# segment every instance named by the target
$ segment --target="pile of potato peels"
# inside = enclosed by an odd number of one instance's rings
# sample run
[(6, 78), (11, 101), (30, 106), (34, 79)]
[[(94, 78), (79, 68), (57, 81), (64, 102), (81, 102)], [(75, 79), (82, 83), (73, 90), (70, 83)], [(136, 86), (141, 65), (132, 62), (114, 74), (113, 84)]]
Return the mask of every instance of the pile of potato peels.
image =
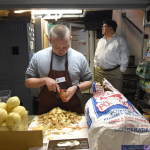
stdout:
[[(71, 126), (71, 122), (72, 124), (79, 124), (79, 122), (77, 122), (82, 120), (82, 116), (78, 116), (76, 112), (73, 112), (60, 109), (62, 108), (56, 107), (58, 108), (55, 108), (49, 112), (41, 115), (39, 116), (38, 117), (38, 126), (37, 126), (32, 130), (37, 130), (41, 129), (43, 132), (44, 135), (45, 131), (45, 130), (52, 131), (56, 130), (54, 129), (61, 130), (65, 127), (70, 126)], [(77, 125), (76, 127), (72, 128), (72, 132), (73, 131), (76, 129), (80, 130), (81, 128)], [(58, 134), (57, 132), (56, 134)]]

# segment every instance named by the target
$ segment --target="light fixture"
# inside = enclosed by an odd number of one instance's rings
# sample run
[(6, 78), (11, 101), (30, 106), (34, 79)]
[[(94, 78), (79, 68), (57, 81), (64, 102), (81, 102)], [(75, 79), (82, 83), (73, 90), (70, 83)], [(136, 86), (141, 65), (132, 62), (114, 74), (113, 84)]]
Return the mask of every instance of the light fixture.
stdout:
[(14, 13), (20, 13), (30, 11), (32, 10), (16, 10), (18, 11), (14, 11)]
[(81, 14), (80, 15), (82, 14), (82, 9), (69, 9), (65, 10), (59, 9), (61, 10), (22, 10), (14, 11), (14, 13), (20, 13), (24, 12), (31, 11), (33, 15), (42, 15), (43, 17), (43, 19), (55, 19), (55, 21), (56, 21), (61, 18), (64, 14), (72, 15), (76, 14), (75, 15), (79, 14), (77, 15)]
[(44, 16), (43, 19), (55, 19), (55, 21), (56, 21), (62, 17), (62, 15), (63, 14), (59, 13), (54, 15), (49, 14)]
[(82, 14), (82, 10), (80, 9), (72, 9), (68, 10), (70, 9), (64, 10), (60, 10), (62, 9), (58, 10), (18, 10), (13, 12), (16, 13), (20, 13), (28, 11), (30, 11), (34, 14), (59, 14), (57, 13), (64, 14)]
[(70, 10), (63, 10), (59, 9), (61, 10), (33, 10), (32, 13), (35, 14), (59, 14), (57, 13), (64, 14), (82, 14), (82, 10), (76, 10), (78, 9)]

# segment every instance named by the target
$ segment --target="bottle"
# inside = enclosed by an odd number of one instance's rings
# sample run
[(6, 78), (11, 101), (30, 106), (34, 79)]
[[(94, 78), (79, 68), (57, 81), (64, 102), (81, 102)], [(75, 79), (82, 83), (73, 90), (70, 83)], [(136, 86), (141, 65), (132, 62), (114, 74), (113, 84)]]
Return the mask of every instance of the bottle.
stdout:
[(139, 62), (139, 64), (136, 70), (138, 74), (142, 74), (143, 72), (143, 62), (141, 62), (143, 61)]

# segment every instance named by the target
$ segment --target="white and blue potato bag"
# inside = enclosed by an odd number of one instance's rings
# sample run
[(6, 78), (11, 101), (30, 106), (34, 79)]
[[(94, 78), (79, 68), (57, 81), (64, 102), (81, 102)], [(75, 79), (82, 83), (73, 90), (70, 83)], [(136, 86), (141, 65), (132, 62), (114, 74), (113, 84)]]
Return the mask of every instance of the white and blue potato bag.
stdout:
[(150, 124), (135, 107), (128, 101), (124, 95), (117, 90), (105, 79), (104, 78), (103, 85), (106, 86), (109, 91), (104, 92), (103, 86), (100, 86), (98, 83), (94, 82), (93, 85), (93, 97), (89, 99), (85, 106), (85, 115), (88, 127), (88, 135), (90, 147), (90, 150), (120, 150), (129, 148), (133, 150), (135, 146), (136, 148), (134, 149), (140, 149), (141, 146), (144, 150), (146, 150), (150, 145)]

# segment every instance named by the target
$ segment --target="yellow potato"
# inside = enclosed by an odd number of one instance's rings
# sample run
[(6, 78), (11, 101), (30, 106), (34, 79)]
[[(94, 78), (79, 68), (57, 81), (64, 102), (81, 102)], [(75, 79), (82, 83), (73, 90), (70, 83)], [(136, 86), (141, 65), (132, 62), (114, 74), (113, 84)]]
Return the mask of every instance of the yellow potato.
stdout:
[(3, 122), (0, 126), (0, 131), (9, 131), (9, 129), (10, 128), (6, 127), (6, 122)]
[(26, 107), (20, 106), (18, 106), (14, 108), (13, 107), (12, 112), (18, 113), (21, 117), (21, 118), (25, 116), (26, 114), (27, 116), (27, 112), (25, 108)]
[(6, 119), (7, 115), (8, 115), (6, 110), (4, 108), (0, 108), (0, 124), (2, 124)]
[(21, 118), (19, 114), (17, 113), (12, 112), (8, 114), (6, 118), (6, 125), (11, 127), (19, 125), (21, 121)]
[(5, 108), (3, 109), (7, 110), (7, 104), (4, 102), (0, 102), (0, 108)]
[(14, 109), (12, 108), (16, 107), (20, 105), (20, 101), (18, 97), (16, 96), (12, 97), (7, 100), (7, 105), (8, 109)]
[(6, 108), (8, 113), (10, 113), (11, 112), (13, 108), (7, 108), (9, 107)]

